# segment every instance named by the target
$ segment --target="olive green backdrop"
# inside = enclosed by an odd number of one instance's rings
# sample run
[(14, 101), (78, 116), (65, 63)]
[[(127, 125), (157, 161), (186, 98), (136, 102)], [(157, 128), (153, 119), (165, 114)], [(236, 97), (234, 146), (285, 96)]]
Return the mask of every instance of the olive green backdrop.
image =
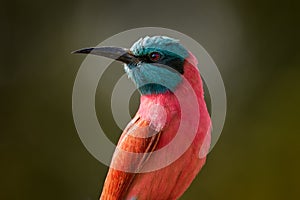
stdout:
[[(130, 28), (152, 26), (171, 28), (189, 35), (203, 45), (213, 58), (221, 71), (225, 84), (228, 97), (228, 109), (226, 123), (220, 139), (208, 158), (207, 164), (181, 199), (223, 200), (266, 200), (299, 199), (300, 194), (299, 123), (300, 110), (299, 105), (300, 100), (299, 1), (221, 0), (199, 1), (142, 1), (138, 0), (116, 1), (99, 1), (93, 0), (79, 1), (47, 0), (1, 1), (0, 9), (1, 30), (0, 107), (0, 199), (45, 200), (96, 200), (100, 194), (107, 168), (89, 154), (79, 139), (72, 119), (71, 100), (73, 83), (78, 69), (84, 57), (69, 53), (79, 48), (96, 45), (112, 35)], [(116, 141), (121, 131), (115, 124), (110, 112), (110, 94), (114, 83), (124, 73), (120, 64), (107, 70), (99, 85), (96, 97), (99, 121), (112, 140)], [(138, 104), (138, 93), (131, 98), (130, 109), (133, 114)]]

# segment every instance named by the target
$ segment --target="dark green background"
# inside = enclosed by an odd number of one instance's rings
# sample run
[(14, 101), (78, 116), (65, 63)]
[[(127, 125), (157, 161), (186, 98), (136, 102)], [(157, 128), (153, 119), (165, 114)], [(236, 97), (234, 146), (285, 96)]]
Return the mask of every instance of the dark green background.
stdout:
[[(299, 105), (300, 100), (299, 1), (268, 1), (264, 0), (228, 1), (217, 0), (203, 1), (142, 1), (138, 0), (116, 1), (104, 1), (89, 0), (83, 1), (31, 0), (1, 1), (0, 11), (1, 29), (1, 52), (0, 85), (1, 91), (0, 162), (0, 199), (47, 200), (93, 200), (98, 198), (105, 176), (107, 168), (91, 156), (80, 141), (73, 123), (71, 105), (72, 88), (76, 73), (84, 57), (70, 54), (71, 50), (96, 45), (112, 35), (130, 28), (152, 26), (171, 28), (189, 35), (203, 45), (213, 58), (221, 71), (225, 84), (228, 97), (228, 109), (226, 123), (220, 140), (209, 155), (207, 164), (182, 199), (237, 199), (266, 200), (299, 199), (300, 194), (299, 123), (300, 110)], [(123, 72), (122, 67), (115, 67), (108, 70), (99, 83), (97, 95), (97, 108), (99, 120), (114, 141), (120, 133), (110, 114), (110, 94), (113, 84)], [(132, 99), (130, 107), (132, 112), (136, 109), (138, 101), (137, 93)]]

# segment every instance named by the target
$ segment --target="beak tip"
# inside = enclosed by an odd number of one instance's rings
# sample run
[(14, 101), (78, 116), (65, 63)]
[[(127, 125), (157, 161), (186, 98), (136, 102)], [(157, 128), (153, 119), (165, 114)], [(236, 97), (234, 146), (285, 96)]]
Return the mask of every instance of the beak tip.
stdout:
[(86, 48), (77, 50), (71, 52), (71, 54), (88, 54), (95, 48)]
[(116, 47), (88, 47), (90, 48), (85, 48), (73, 51), (72, 54), (91, 54), (108, 58), (123, 62), (124, 63), (138, 62), (137, 61), (138, 59), (134, 56), (130, 50), (124, 48)]

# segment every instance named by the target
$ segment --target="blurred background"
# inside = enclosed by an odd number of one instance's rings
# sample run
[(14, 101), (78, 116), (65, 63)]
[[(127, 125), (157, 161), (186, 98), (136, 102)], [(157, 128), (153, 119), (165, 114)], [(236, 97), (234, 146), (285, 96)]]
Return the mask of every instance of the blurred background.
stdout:
[[(199, 42), (209, 53), (216, 63), (223, 77), (228, 97), (228, 109), (226, 122), (220, 139), (208, 158), (206, 165), (188, 190), (181, 199), (206, 199), (210, 200), (225, 199), (265, 200), (300, 199), (300, 158), (300, 132), (298, 127), (300, 112), (300, 80), (299, 1), (234, 0), (186, 1), (140, 1), (136, 0), (118, 1), (99, 1), (94, 0), (78, 1), (44, 0), (14, 1), (2, 0), (0, 9), (1, 31), (1, 55), (0, 82), (1, 93), (0, 166), (0, 200), (28, 199), (89, 200), (97, 200), (108, 168), (91, 156), (80, 141), (73, 122), (72, 113), (72, 89), (76, 74), (85, 56), (71, 55), (71, 51), (84, 47), (96, 45), (110, 36), (125, 30), (137, 27), (154, 26), (170, 28), (185, 33)], [(100, 80), (96, 97), (99, 121), (114, 142), (121, 132), (113, 120), (110, 109), (110, 95), (114, 84), (123, 73), (122, 67), (114, 67), (108, 69)], [(130, 105), (130, 109), (133, 114), (138, 104), (138, 93), (134, 93)]]

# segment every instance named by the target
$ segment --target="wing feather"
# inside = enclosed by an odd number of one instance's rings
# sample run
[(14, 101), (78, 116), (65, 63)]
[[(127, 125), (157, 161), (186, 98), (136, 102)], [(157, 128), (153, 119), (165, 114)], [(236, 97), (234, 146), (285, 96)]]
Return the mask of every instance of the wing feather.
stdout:
[[(143, 120), (137, 115), (128, 125), (123, 132), (120, 138), (112, 159), (111, 166), (107, 175), (104, 185), (100, 200), (109, 200), (124, 199), (126, 195), (126, 192), (133, 180), (135, 176), (143, 166), (157, 146), (162, 131), (157, 131), (151, 127), (149, 121)], [(124, 170), (117, 170), (122, 169)]]

